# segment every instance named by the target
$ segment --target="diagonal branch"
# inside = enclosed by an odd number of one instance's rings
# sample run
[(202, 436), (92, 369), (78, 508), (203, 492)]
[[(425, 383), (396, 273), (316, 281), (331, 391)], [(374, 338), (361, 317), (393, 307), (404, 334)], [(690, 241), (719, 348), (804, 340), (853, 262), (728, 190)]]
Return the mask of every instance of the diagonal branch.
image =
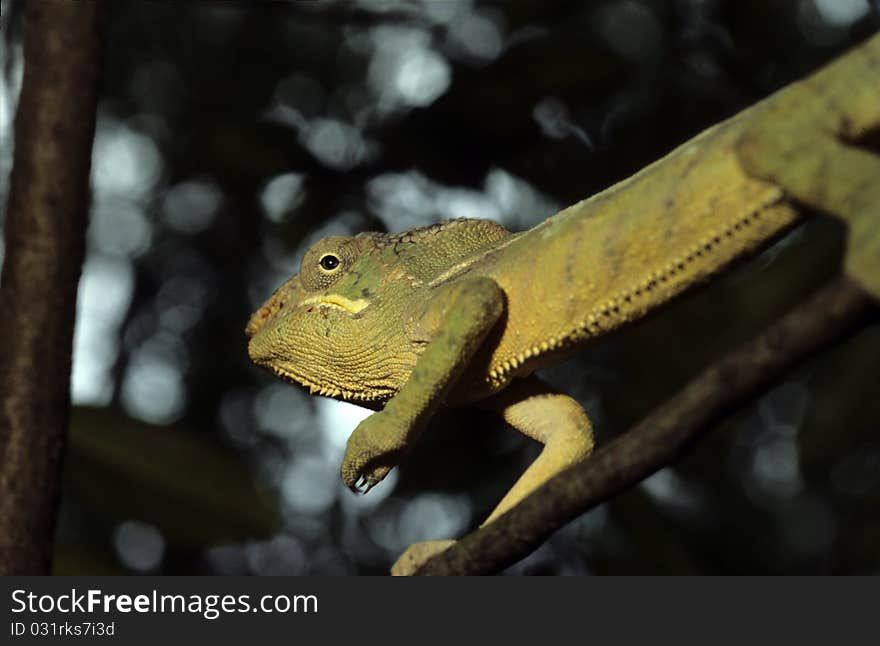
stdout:
[(433, 557), (412, 573), (422, 575), (492, 574), (524, 557), (542, 543), (551, 533), (579, 515), (614, 496), (679, 458), (718, 421), (750, 400), (808, 356), (831, 344), (857, 325), (872, 306), (872, 300), (847, 279), (840, 278), (824, 288), (780, 319), (757, 337), (704, 371), (679, 393), (626, 433), (599, 449), (588, 459), (553, 478), (504, 515)]
[(6, 253), (0, 285), (0, 574), (46, 574), (49, 570), (60, 482), (61, 457), (64, 451), (69, 410), (70, 371), (77, 284), (85, 249), (91, 148), (95, 124), (101, 1), (31, 0), (25, 7), (24, 78), (15, 124), (15, 148), (6, 221)]

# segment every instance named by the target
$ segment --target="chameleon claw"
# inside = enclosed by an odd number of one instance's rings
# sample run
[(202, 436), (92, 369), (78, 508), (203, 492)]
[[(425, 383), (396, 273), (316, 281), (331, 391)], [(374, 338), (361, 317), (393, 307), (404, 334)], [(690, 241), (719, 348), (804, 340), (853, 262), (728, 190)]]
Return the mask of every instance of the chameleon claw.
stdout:
[(356, 479), (348, 486), (349, 490), (357, 494), (366, 494), (382, 481), (390, 470), (388, 467), (380, 467), (372, 472), (358, 475)]
[(360, 483), (364, 476), (358, 476), (357, 478), (346, 485), (348, 489), (352, 492), (356, 494), (360, 494)]

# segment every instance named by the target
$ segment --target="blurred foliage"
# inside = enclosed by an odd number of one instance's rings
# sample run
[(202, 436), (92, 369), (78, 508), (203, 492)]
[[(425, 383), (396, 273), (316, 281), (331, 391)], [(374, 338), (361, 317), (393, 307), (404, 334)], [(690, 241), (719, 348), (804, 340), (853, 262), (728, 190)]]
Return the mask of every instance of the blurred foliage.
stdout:
[(191, 548), (207, 546), (225, 540), (269, 537), (280, 528), (276, 502), (256, 489), (253, 479), (233, 452), (175, 425), (156, 427), (125, 418), (106, 410), (81, 407), (75, 411), (71, 424), (66, 480), (71, 495), (89, 501), (98, 519), (109, 523), (108, 530), (116, 523), (133, 518), (154, 524), (172, 544)]
[[(400, 472), (360, 501), (339, 486), (338, 467), (346, 435), (356, 425), (356, 412), (301, 393), (248, 365), (243, 327), (250, 311), (295, 269), (303, 250), (317, 235), (414, 226), (446, 217), (487, 216), (518, 230), (635, 172), (692, 136), (824, 63), (879, 28), (880, 19), (858, 0), (696, 0), (536, 1), (167, 2), (113, 1), (96, 148), (90, 254), (81, 286), (74, 378), (75, 409), (55, 571), (66, 573), (381, 573), (412, 540), (453, 536), (480, 522), (538, 450), (483, 411), (442, 412)], [(876, 323), (808, 364), (716, 430), (678, 464), (566, 527), (511, 573), (631, 573), (880, 572), (880, 436), (878, 422), (880, 337)], [(584, 402), (602, 442), (621, 432), (669, 396), (706, 364), (749, 337), (838, 270), (844, 232), (818, 216), (754, 260), (637, 326), (594, 345), (544, 377)], [(8, 103), (20, 79), (18, 2), (4, 3), (3, 100)], [(2, 146), (0, 168), (8, 169), (9, 146)]]

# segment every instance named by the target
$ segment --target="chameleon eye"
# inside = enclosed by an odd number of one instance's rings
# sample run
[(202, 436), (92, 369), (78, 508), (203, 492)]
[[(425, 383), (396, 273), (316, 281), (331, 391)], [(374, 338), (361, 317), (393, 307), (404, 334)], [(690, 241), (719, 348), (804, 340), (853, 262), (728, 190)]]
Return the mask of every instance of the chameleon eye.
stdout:
[(319, 263), (322, 269), (327, 271), (331, 271), (335, 269), (339, 266), (340, 262), (339, 258), (335, 255), (331, 254), (326, 254), (320, 258)]

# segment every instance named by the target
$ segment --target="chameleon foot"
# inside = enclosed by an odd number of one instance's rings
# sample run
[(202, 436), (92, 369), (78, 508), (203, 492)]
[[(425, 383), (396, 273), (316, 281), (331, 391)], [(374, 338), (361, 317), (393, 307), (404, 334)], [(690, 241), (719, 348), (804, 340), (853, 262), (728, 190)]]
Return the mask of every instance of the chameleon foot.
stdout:
[(400, 556), (391, 569), (392, 576), (412, 576), (423, 563), (436, 554), (443, 551), (456, 542), (453, 540), (434, 540), (416, 543), (408, 547), (404, 553)]
[(350, 436), (341, 468), (341, 476), (346, 486), (355, 493), (366, 493), (374, 486), (383, 480), (400, 459), (405, 445), (405, 429), (401, 430), (394, 423), (394, 419), (379, 411), (363, 421)]

